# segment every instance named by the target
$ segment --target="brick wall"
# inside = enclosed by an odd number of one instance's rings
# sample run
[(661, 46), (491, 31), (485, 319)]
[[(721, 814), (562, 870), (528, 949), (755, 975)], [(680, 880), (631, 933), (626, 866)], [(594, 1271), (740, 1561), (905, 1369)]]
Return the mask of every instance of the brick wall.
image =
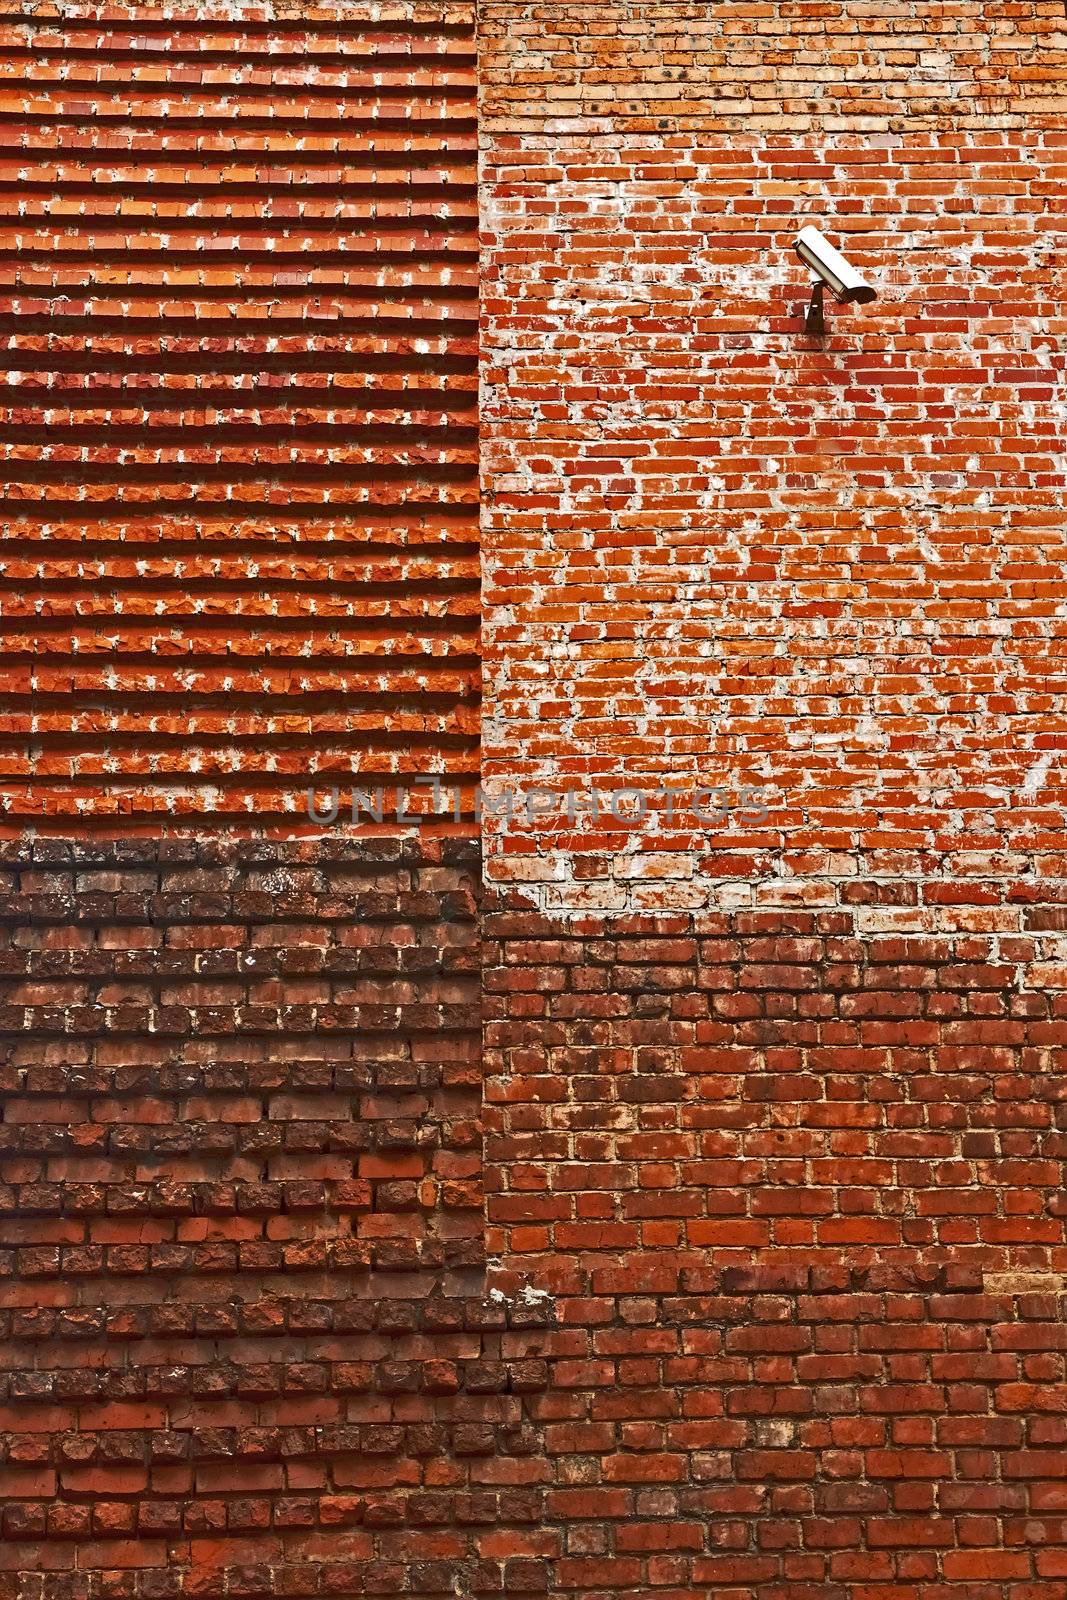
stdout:
[[(535, 1594), (777, 1600), (1063, 1600), (1065, 1591), (1064, 906), (1061, 842), (1062, 273), (1057, 246), (1065, 37), (1059, 5), (598, 3), (481, 7), (485, 773), (491, 799), (532, 786), (756, 790), (713, 827), (654, 800), (647, 821), (486, 817), (487, 891), (472, 812), (417, 830), (308, 825), (301, 791), (441, 773), (468, 791), (478, 770), (472, 16), (465, 6), (279, 4), (10, 7), (3, 13), (6, 361), (24, 406), (7, 411), (5, 647), (10, 665), (0, 919), (0, 1600)], [(836, 315), (822, 350), (799, 333), (807, 287), (789, 242), (806, 215), (825, 217), (882, 291), (873, 308)]]
[[(550, 1386), (528, 1402), (543, 1441), (544, 1522), (538, 1544), (552, 1592), (827, 1600), (1061, 1600), (1067, 1580), (1062, 1484), (1065, 1318), (1062, 1095), (1065, 1005), (1061, 654), (1064, 280), (1058, 250), (1067, 37), (1060, 5), (552, 4), (492, 0), (482, 9), (484, 589), (487, 702), (482, 768), (497, 809), (486, 818), (485, 1094), (487, 1243), (504, 1294), (541, 1291), (554, 1325), (508, 1345), (546, 1357)], [(808, 287), (791, 242), (807, 219), (839, 237), (880, 293), (863, 311), (834, 311), (822, 346), (802, 334)], [(717, 821), (684, 808), (701, 784), (722, 788)], [(623, 784), (635, 790), (617, 815), (589, 800)]]
[[(1, 5), (0, 314), (5, 475), (0, 890), (0, 1588), (5, 1600), (477, 1592), (501, 1587), (506, 1565), (478, 1548), (492, 1530), (536, 1515), (523, 1478), (522, 1396), (547, 1382), (543, 1362), (503, 1363), (506, 1331), (544, 1314), (485, 1296), (481, 1199), (478, 849), (470, 803), (478, 756), (477, 316), (474, 43), (469, 6), (416, 4)], [(391, 788), (434, 773), (457, 784), (467, 803), (458, 820), (398, 831)], [(346, 826), (350, 793), (387, 786), (383, 825)], [(310, 781), (323, 808), (341, 790), (338, 824), (314, 825), (305, 808)]]
[[(659, 1251), (690, 1266), (710, 1258), (734, 1269), (767, 1251), (784, 1268), (895, 1265), (986, 1272), (1062, 1273), (1065, 1247), (1061, 1068), (1067, 1032), (1062, 970), (1039, 960), (1048, 936), (863, 937), (848, 911), (578, 920), (568, 927), (517, 909), (490, 912), (484, 986), (487, 1034), (486, 1113), (493, 1131), (494, 1191), (488, 1202), (489, 1253), (524, 1259), (545, 1283), (583, 1284), (599, 1256), (638, 1253), (654, 1274)], [(1027, 918), (1038, 929), (1054, 920), (1042, 909)]]
[[(521, 884), (544, 911), (836, 902), (841, 879), (971, 882), (983, 899), (1022, 879), (1062, 876), (1063, 623), (1065, 435), (1061, 226), (1067, 69), (1061, 6), (913, 6), (489, 5), (483, 25), (483, 434), (487, 719), (482, 758), (491, 786), (638, 786), (650, 804), (643, 827), (588, 813), (490, 827), (491, 874)], [(812, 219), (840, 240), (880, 293), (870, 307), (833, 311), (824, 344), (802, 334), (809, 276), (791, 250), (797, 231)], [(703, 826), (687, 801), (701, 785), (721, 787), (734, 803), (728, 822)], [(757, 812), (740, 805), (746, 788), (759, 791)]]
[(506, 1295), (533, 1284), (553, 1313), (551, 1329), (509, 1337), (510, 1352), (547, 1359), (548, 1388), (528, 1401), (543, 1443), (544, 1524), (536, 1548), (550, 1563), (552, 1593), (847, 1597), (952, 1595), (964, 1600), (1055, 1600), (1067, 1576), (1063, 1481), (1067, 1345), (1061, 1081), (1067, 1006), (1033, 961), (1058, 913), (1034, 911), (1027, 938), (864, 936), (847, 911), (550, 919), (513, 896), (487, 913), (484, 975), (487, 1231)]
[(0, 1068), (0, 1592), (9, 1595), (436, 1593), (442, 1571), (476, 1574), (475, 1529), (508, 1513), (506, 1487), (485, 1467), (494, 1433), (514, 1425), (518, 1390), (545, 1381), (534, 1365), (505, 1372), (496, 1354), (508, 1309), (485, 1301), (481, 1267), (477, 858), (466, 844), (425, 845), (119, 839), (5, 847), (0, 925), (2, 1064)]

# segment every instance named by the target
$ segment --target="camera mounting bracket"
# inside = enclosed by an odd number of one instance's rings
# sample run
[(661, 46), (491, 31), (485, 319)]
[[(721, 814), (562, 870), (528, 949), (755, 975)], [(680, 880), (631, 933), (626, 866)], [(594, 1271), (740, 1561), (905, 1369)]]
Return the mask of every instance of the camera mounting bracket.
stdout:
[(805, 333), (820, 338), (824, 337), (826, 332), (824, 316), (824, 284), (820, 281), (813, 283), (811, 296), (805, 320), (804, 329)]

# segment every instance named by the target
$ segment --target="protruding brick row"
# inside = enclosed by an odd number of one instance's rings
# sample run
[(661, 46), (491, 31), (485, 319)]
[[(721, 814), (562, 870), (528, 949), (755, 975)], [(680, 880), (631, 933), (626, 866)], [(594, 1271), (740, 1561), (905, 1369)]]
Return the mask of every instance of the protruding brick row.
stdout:
[(141, 1597), (247, 1587), (311, 1597), (345, 1589), (437, 1593), (442, 1581), (501, 1586), (503, 1565), (478, 1555), (480, 1532), (535, 1519), (521, 1466), (535, 1450), (523, 1407), (549, 1379), (536, 1354), (506, 1365), (499, 1352), (503, 1331), (531, 1326), (530, 1308), (485, 1296), (481, 1199), (478, 857), (466, 842), (428, 831), (408, 842), (331, 839), (300, 844), (228, 838), (45, 840), (0, 848), (0, 1594), (61, 1600), (120, 1587)]
[[(7, 511), (0, 602), (7, 698), (0, 700), (0, 796), (10, 830), (67, 816), (253, 818), (308, 831), (308, 783), (446, 774), (464, 791), (467, 835), (477, 764), (477, 311), (475, 52), (470, 6), (394, 6), (145, 8), (7, 6), (0, 20), (0, 364), (8, 378), (0, 420)], [(342, 676), (315, 683), (323, 660), (355, 658), (369, 669), (358, 687)], [(277, 656), (301, 669), (267, 687), (252, 677), (256, 664)], [(278, 564), (268, 552), (285, 523), (306, 554)], [(309, 696), (329, 695), (336, 713), (317, 720)], [(462, 658), (442, 682), (439, 657)]]

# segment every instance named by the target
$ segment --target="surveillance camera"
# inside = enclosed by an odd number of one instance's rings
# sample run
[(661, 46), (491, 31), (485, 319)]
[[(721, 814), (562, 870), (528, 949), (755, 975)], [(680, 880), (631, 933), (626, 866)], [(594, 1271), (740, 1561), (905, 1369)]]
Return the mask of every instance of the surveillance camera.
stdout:
[(814, 226), (808, 225), (800, 233), (795, 243), (796, 254), (818, 275), (820, 282), (814, 285), (804, 330), (821, 336), (824, 331), (822, 299), (824, 285), (828, 285), (838, 301), (844, 303), (868, 304), (876, 298), (876, 291), (868, 285), (840, 252), (832, 246)]

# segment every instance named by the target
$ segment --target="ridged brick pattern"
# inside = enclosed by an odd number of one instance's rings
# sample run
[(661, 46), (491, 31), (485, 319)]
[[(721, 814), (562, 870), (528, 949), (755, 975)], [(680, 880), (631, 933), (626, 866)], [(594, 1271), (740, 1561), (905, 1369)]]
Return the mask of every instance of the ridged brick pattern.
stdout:
[(508, 1308), (483, 1298), (480, 1170), (480, 1025), (476, 852), (462, 842), (426, 848), (339, 840), (297, 845), (136, 840), (5, 847), (0, 922), (0, 1597), (93, 1595), (426, 1593), (474, 1576), (476, 1529), (523, 1513), (491, 1457), (522, 1445), (518, 1395), (546, 1381), (535, 1361), (504, 1371), (500, 1343)]
[(3, 523), (0, 794), (9, 823), (81, 813), (84, 826), (155, 815), (299, 820), (309, 772), (322, 781), (440, 771), (469, 786), (477, 769), (477, 276), (474, 51), (471, 7), (460, 4), (178, 6), (9, 4), (0, 5), (0, 440), (6, 485)]

